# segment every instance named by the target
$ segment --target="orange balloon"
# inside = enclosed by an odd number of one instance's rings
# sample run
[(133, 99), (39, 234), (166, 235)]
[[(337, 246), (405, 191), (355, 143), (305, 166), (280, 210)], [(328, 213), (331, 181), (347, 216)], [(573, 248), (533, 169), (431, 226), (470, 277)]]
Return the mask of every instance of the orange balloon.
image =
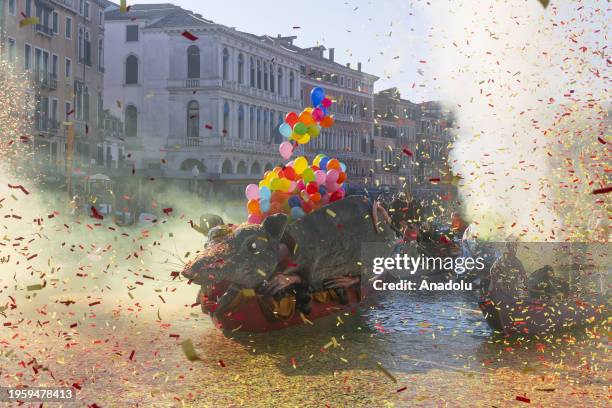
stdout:
[(302, 112), (299, 117), (299, 122), (302, 122), (304, 125), (309, 126), (314, 124), (315, 122), (312, 116), (311, 112), (305, 110), (305, 111)]
[(329, 128), (333, 126), (335, 122), (333, 117), (331, 116), (326, 116), (321, 120), (320, 124), (322, 128)]
[(341, 170), (340, 162), (336, 159), (332, 159), (328, 161), (327, 166), (327, 170), (331, 170), (332, 169), (337, 170)]
[(317, 203), (321, 200), (321, 196), (319, 192), (316, 192), (310, 195), (311, 202)]
[(346, 179), (347, 177), (345, 172), (341, 172), (338, 178), (337, 182), (338, 184), (342, 184)]
[(278, 166), (277, 166), (272, 170), (277, 174), (279, 174), (282, 170), (282, 168)]
[(261, 212), (258, 200), (249, 200), (247, 204), (247, 210), (249, 214), (260, 214)]

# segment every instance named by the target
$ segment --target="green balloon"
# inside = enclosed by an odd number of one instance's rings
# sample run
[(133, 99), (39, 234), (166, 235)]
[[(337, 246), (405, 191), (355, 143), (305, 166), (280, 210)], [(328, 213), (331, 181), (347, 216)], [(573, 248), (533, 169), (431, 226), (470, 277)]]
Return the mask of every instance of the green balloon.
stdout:
[(302, 176), (304, 183), (308, 183), (314, 181), (315, 181), (316, 177), (315, 178), (314, 171), (309, 167), (303, 171)]
[(294, 132), (299, 135), (303, 135), (307, 133), (308, 129), (306, 125), (304, 123), (300, 122), (299, 122), (297, 123), (296, 123), (293, 129)]
[(317, 126), (319, 125), (313, 125), (308, 128), (308, 132), (311, 137), (318, 137), (320, 133), (320, 127)]

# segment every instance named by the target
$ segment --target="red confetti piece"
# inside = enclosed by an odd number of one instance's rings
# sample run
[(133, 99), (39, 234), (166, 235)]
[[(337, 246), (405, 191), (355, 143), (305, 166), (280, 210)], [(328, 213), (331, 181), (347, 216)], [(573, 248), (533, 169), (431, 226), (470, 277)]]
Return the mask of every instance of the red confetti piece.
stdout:
[(609, 187), (600, 188), (602, 189), (597, 189), (592, 191), (592, 194), (605, 194), (611, 192), (612, 192), (612, 186), (607, 186)]
[(222, 367), (226, 367), (226, 366), (223, 360), (220, 360), (218, 361), (220, 366)]
[(413, 153), (408, 149), (407, 148), (403, 148), (403, 150), (402, 150), (404, 154), (410, 157), (413, 157)]
[(169, 207), (170, 208), (164, 208), (162, 211), (168, 216), (173, 212), (173, 208)]
[(94, 306), (102, 303), (99, 301), (95, 301), (97, 302), (93, 302), (89, 304), (90, 308), (92, 306)]
[(604, 145), (608, 143), (603, 139), (604, 138), (598, 137), (598, 141), (602, 144), (604, 144)]
[(72, 115), (75, 111), (75, 109), (70, 110), (69, 113), (68, 111), (66, 115), (68, 116)]
[(28, 195), (30, 194), (28, 190), (26, 189), (21, 185), (14, 185), (8, 184), (8, 187), (12, 189), (20, 189), (24, 194)]
[(96, 206), (91, 206), (91, 213), (92, 211), (91, 217), (97, 219), (102, 220), (104, 219), (103, 215), (99, 213), (99, 211), (94, 207)]
[(184, 31), (181, 35), (187, 39), (191, 41), (196, 41), (200, 38), (187, 31)]
[(530, 399), (522, 396), (516, 396), (516, 400), (519, 401), (527, 403), (530, 403)]
[(129, 358), (130, 361), (134, 359), (133, 358), (135, 354), (135, 350), (132, 350), (130, 355)]
[(213, 126), (210, 124), (206, 124), (205, 127), (206, 129), (211, 130), (213, 129)]
[(405, 386), (401, 388), (396, 391), (397, 393), (398, 391), (398, 393), (406, 390), (408, 388)]
[(431, 178), (428, 180), (432, 183), (436, 183), (440, 182), (440, 178)]

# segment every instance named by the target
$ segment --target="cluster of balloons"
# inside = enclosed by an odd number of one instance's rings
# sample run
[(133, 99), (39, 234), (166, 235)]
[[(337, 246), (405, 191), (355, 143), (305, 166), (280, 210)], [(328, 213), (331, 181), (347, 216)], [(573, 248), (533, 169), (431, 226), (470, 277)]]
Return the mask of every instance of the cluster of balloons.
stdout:
[(334, 118), (330, 116), (328, 110), (332, 104), (332, 100), (326, 97), (324, 89), (320, 87), (314, 87), (311, 92), (311, 97), (312, 107), (307, 107), (299, 114), (295, 112), (290, 112), (286, 115), (284, 123), (279, 126), (279, 131), (284, 138), (288, 139), (279, 145), (279, 152), (283, 159), (288, 160), (292, 155), (294, 148), (292, 141), (298, 144), (307, 144), (311, 139), (319, 136), (322, 128), (331, 128), (334, 124)]
[(248, 223), (255, 224), (261, 223), (267, 216), (279, 213), (283, 213), (289, 216), (291, 221), (298, 219), (311, 212), (329, 203), (340, 200), (345, 197), (346, 165), (335, 158), (330, 158), (323, 154), (318, 154), (309, 165), (307, 158), (301, 156), (281, 167), (277, 167), (265, 173), (263, 178), (258, 185), (250, 184), (246, 187), (245, 194), (247, 199)]

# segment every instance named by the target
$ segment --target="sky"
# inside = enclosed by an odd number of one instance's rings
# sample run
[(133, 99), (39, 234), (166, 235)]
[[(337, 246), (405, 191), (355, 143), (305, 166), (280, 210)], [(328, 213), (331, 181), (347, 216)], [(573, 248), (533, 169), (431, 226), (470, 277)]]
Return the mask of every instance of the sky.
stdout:
[(343, 64), (350, 62), (353, 67), (362, 61), (363, 70), (380, 77), (375, 86), (375, 91), (397, 86), (404, 98), (416, 102), (435, 99), (439, 96), (423, 75), (425, 68), (428, 55), (424, 40), (428, 31), (419, 8), (428, 6), (425, 1), (389, 0), (380, 1), (364, 0), (312, 0), (306, 1), (268, 0), (256, 2), (249, 0), (230, 0), (224, 1), (212, 0), (153, 0), (132, 2), (128, 0), (128, 5), (140, 3), (172, 3), (201, 14), (205, 18), (224, 25), (255, 34), (284, 35), (297, 35), (296, 45), (306, 47), (320, 44), (335, 49), (335, 60)]

